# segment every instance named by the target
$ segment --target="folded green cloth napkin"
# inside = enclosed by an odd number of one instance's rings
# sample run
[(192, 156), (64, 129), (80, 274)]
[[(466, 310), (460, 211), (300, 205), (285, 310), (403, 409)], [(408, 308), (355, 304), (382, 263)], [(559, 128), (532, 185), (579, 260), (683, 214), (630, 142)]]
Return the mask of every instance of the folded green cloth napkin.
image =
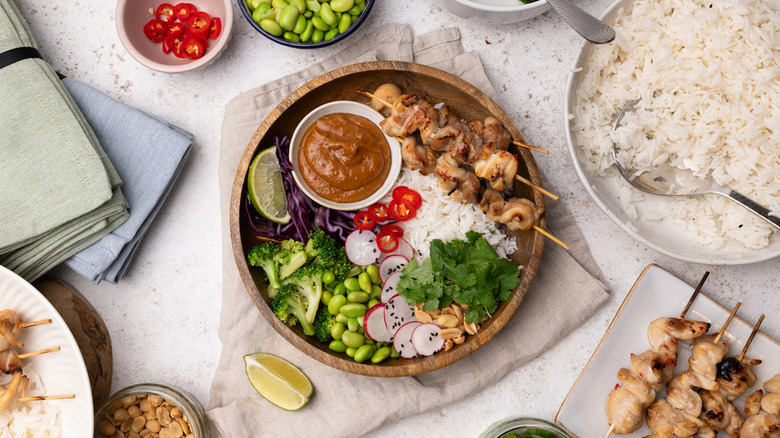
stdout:
[[(119, 188), (122, 181), (100, 146), (92, 130), (51, 67), (43, 59), (29, 58), (0, 68), (0, 100), (4, 104), (0, 116), (0, 217), (0, 264), (16, 272), (30, 282), (52, 267), (100, 238), (129, 218), (127, 203)], [(0, 0), (0, 53), (20, 47), (38, 48), (27, 26), (15, 5), (9, 0)]]

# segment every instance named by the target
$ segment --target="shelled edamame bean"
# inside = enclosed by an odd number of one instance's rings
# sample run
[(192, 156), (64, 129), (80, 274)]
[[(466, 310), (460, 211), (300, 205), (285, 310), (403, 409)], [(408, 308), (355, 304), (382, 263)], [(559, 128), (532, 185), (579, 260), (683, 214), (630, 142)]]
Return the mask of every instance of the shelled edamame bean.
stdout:
[(340, 353), (345, 353), (354, 360), (360, 363), (368, 361), (375, 364), (382, 362), (390, 357), (399, 357), (391, 345), (376, 343), (366, 336), (363, 327), (363, 318), (367, 311), (374, 305), (379, 304), (378, 298), (381, 291), (381, 281), (376, 266), (368, 266), (364, 271), (354, 277), (347, 278), (343, 282), (328, 285), (331, 290), (326, 304), (329, 312), (333, 316), (336, 322), (331, 329), (331, 334), (334, 340), (328, 345), (331, 350)]
[(329, 40), (349, 30), (357, 21), (366, 8), (366, 0), (244, 0), (252, 15), (252, 19), (259, 24), (262, 29), (272, 35), (296, 43), (316, 43)]

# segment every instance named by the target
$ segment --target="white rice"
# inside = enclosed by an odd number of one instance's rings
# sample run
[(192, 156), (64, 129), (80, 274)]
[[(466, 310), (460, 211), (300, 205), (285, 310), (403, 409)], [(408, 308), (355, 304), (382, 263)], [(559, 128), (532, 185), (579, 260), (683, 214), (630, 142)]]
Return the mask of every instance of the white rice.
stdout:
[(466, 231), (472, 230), (481, 233), (500, 256), (505, 258), (517, 250), (517, 244), (515, 240), (506, 236), (497, 223), (487, 218), (478, 206), (474, 204), (463, 204), (446, 195), (438, 186), (437, 178), (433, 174), (425, 176), (418, 172), (404, 167), (396, 185), (404, 185), (420, 193), (423, 200), (422, 206), (418, 209), (415, 217), (408, 221), (398, 223), (404, 230), (404, 237), (423, 260), (428, 258), (430, 251), (430, 242), (435, 239), (440, 239), (445, 242), (457, 239), (465, 240)]
[[(780, 213), (780, 15), (763, 0), (635, 0), (628, 9), (620, 10), (614, 26), (618, 36), (613, 44), (594, 46), (577, 92), (573, 123), (576, 143), (587, 153), (586, 170), (597, 175), (613, 175), (611, 152), (613, 141), (620, 146), (620, 163), (639, 170), (648, 169), (668, 160), (674, 166), (688, 168), (700, 175), (711, 173), (718, 183), (728, 186), (765, 205), (776, 214)], [(701, 238), (704, 243), (717, 248), (731, 241), (741, 242), (745, 247), (757, 249), (767, 246), (775, 228), (732, 202), (713, 194), (694, 198), (662, 198), (652, 218), (675, 223)], [(611, 124), (627, 101), (641, 99), (635, 111), (627, 113), (619, 129), (613, 134)]]
[[(0, 438), (56, 438), (62, 436), (62, 422), (59, 408), (46, 401), (37, 401), (33, 402), (17, 403), (7, 410), (0, 412)], [(24, 367), (23, 373), (30, 379), (27, 395), (38, 395), (44, 393), (40, 378), (29, 365)], [(11, 376), (3, 376), (7, 378), (0, 379), (0, 384), (6, 386)]]

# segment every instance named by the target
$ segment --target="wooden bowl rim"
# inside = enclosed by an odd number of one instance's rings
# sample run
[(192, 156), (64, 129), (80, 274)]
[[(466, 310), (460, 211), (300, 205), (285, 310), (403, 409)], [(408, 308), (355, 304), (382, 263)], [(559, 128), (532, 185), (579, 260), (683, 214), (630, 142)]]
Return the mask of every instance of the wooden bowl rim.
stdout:
[[(433, 371), (456, 362), (475, 351), (489, 340), (505, 326), (517, 310), (530, 288), (540, 264), (545, 238), (539, 233), (535, 233), (532, 240), (531, 257), (524, 266), (520, 282), (502, 311), (493, 315), (476, 335), (468, 336), (466, 342), (446, 352), (442, 351), (432, 356), (415, 359), (407, 359), (391, 365), (385, 364), (358, 363), (319, 349), (298, 335), (274, 315), (254, 282), (245, 257), (240, 228), (241, 199), (248, 168), (263, 139), (272, 125), (298, 100), (309, 92), (329, 82), (346, 76), (374, 71), (401, 71), (424, 75), (449, 83), (477, 100), (502, 122), (513, 138), (523, 141), (523, 137), (507, 114), (491, 99), (481, 91), (461, 78), (436, 68), (414, 63), (394, 61), (372, 61), (345, 66), (319, 76), (304, 84), (275, 107), (259, 126), (246, 148), (237, 169), (230, 200), (230, 233), (233, 252), (241, 278), (249, 295), (262, 315), (276, 331), (295, 347), (310, 357), (326, 365), (355, 374), (377, 377), (406, 377)], [(522, 156), (532, 182), (538, 185), (543, 184), (533, 156), (528, 149), (518, 148), (518, 155)], [(543, 209), (546, 200), (539, 191), (533, 191), (533, 201)], [(545, 228), (546, 220), (543, 215), (539, 224)]]

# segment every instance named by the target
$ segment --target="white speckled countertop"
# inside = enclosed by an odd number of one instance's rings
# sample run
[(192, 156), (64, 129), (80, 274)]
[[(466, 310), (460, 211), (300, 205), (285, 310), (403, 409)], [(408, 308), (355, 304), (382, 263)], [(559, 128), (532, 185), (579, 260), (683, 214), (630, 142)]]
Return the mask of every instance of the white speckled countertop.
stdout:
[[(195, 147), (179, 181), (152, 226), (127, 277), (117, 285), (89, 283), (64, 267), (53, 272), (78, 288), (101, 313), (111, 333), (114, 356), (113, 390), (144, 381), (171, 383), (191, 391), (206, 406), (209, 400), (209, 387), (221, 348), (217, 335), (221, 285), (221, 260), (217, 173), (220, 133), (225, 104), (236, 94), (305, 67), (339, 51), (339, 46), (315, 51), (299, 51), (272, 44), (254, 31), (236, 9), (233, 37), (221, 59), (202, 70), (177, 76), (150, 71), (128, 56), (118, 39), (114, 18), (115, 1), (81, 0), (66, 3), (38, 0), (15, 0), (31, 27), (44, 57), (59, 71), (103, 91), (125, 103), (160, 116), (195, 134)], [(611, 289), (611, 299), (586, 323), (551, 350), (487, 388), (458, 403), (392, 424), (372, 436), (476, 436), (495, 421), (518, 416), (535, 416), (552, 420), (564, 397), (592, 353), (628, 290), (647, 263), (658, 263), (694, 285), (706, 269), (713, 272), (703, 290), (730, 308), (738, 300), (743, 302), (739, 315), (754, 322), (760, 313), (768, 314), (762, 329), (775, 337), (780, 336), (777, 260), (749, 266), (706, 266), (676, 261), (639, 244), (608, 219), (586, 193), (576, 175), (565, 144), (562, 103), (565, 80), (581, 40), (556, 14), (549, 12), (527, 22), (512, 25), (486, 26), (458, 19), (428, 0), (379, 0), (368, 22), (352, 38), (391, 22), (409, 23), (416, 35), (441, 27), (459, 27), (466, 50), (478, 52), (500, 97), (498, 101), (530, 143), (548, 148), (552, 154), (536, 158), (546, 177), (545, 186), (562, 197), (575, 216)], [(598, 16), (612, 0), (583, 0), (579, 5)]]

